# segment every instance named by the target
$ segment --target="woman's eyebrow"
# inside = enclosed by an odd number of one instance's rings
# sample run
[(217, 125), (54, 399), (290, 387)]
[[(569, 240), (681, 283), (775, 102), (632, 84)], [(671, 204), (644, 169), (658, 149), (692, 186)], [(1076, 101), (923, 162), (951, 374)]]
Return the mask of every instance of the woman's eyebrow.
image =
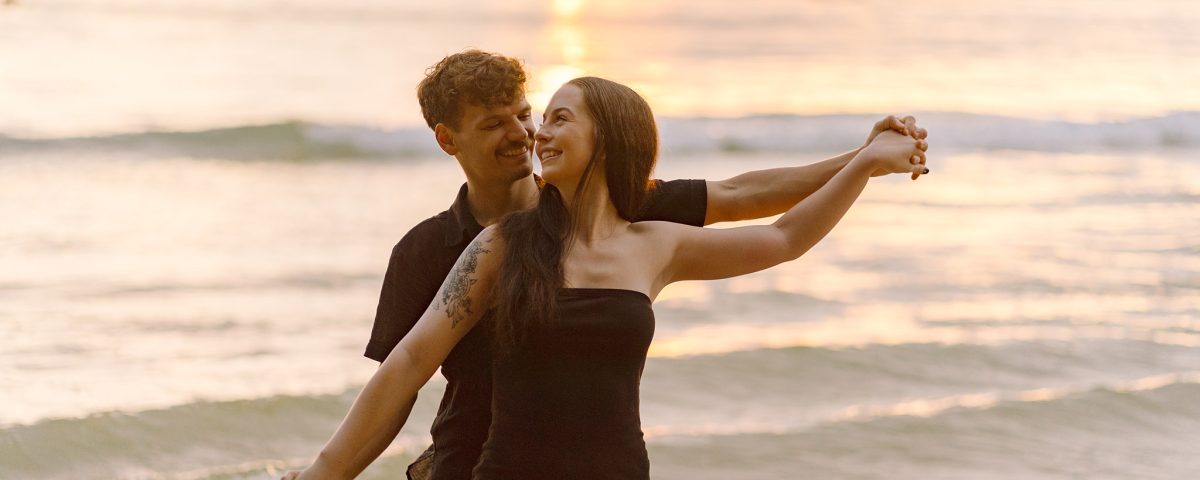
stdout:
[(567, 111), (569, 113), (574, 113), (567, 107), (558, 107), (548, 112), (543, 114), (543, 120), (548, 117), (546, 116), (552, 115), (557, 112), (563, 110)]

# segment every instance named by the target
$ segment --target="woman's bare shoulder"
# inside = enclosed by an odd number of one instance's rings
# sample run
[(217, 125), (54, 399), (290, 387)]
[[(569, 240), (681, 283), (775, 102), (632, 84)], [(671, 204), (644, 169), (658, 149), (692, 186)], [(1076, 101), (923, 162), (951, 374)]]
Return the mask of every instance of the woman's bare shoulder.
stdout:
[(630, 224), (629, 232), (635, 238), (642, 242), (652, 245), (656, 249), (661, 249), (666, 246), (678, 243), (680, 239), (684, 238), (690, 233), (700, 228), (697, 227), (664, 221), (642, 221)]
[(688, 225), (665, 221), (640, 221), (630, 224), (630, 232), (641, 235), (672, 235), (684, 231), (692, 230), (700, 228)]

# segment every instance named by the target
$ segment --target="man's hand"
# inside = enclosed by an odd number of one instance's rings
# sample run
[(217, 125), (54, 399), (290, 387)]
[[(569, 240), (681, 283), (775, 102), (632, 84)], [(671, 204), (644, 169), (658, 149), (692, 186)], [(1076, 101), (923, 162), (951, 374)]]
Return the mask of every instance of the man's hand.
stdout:
[(889, 115), (876, 123), (862, 147), (864, 147), (872, 142), (880, 133), (891, 130), (897, 133), (919, 139), (924, 139), (928, 133), (922, 128), (917, 128), (914, 116), (899, 117), (894, 115)]
[[(873, 142), (880, 133), (891, 131), (916, 139), (918, 152), (909, 160), (912, 165), (922, 165), (922, 169), (915, 169), (912, 174), (912, 179), (915, 180), (921, 175), (929, 171), (923, 167), (926, 161), (925, 152), (929, 146), (926, 140), (928, 133), (924, 128), (917, 127), (915, 118), (911, 116), (900, 117), (893, 115), (889, 115), (875, 124), (862, 148), (865, 148)], [(871, 177), (881, 176), (892, 173), (883, 169), (873, 171)]]
[(294, 471), (289, 471), (284, 474), (279, 480), (296, 480), (302, 472), (293, 470)]

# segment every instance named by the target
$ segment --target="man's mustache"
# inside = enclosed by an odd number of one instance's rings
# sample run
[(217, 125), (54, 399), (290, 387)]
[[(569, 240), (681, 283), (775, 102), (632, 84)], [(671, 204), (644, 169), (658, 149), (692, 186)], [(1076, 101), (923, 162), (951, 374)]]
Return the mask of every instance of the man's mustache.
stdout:
[(525, 141), (523, 142), (514, 142), (503, 146), (497, 151), (506, 151), (521, 147), (524, 147), (528, 150), (532, 151), (533, 147), (533, 141)]

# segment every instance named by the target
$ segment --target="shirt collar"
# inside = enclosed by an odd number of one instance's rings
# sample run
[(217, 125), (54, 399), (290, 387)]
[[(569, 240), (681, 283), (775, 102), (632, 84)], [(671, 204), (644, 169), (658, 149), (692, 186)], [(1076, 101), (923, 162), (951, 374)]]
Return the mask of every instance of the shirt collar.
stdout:
[[(474, 239), (484, 229), (471, 213), (468, 198), (468, 184), (464, 183), (461, 187), (454, 202), (448, 210), (449, 214), (445, 232), (446, 246), (455, 246)], [(539, 189), (545, 185), (544, 179), (535, 174), (534, 179)]]
[(450, 207), (445, 232), (445, 240), (447, 246), (459, 245), (477, 236), (483, 228), (471, 213), (468, 198), (468, 186), (465, 182), (461, 187), (454, 202)]

